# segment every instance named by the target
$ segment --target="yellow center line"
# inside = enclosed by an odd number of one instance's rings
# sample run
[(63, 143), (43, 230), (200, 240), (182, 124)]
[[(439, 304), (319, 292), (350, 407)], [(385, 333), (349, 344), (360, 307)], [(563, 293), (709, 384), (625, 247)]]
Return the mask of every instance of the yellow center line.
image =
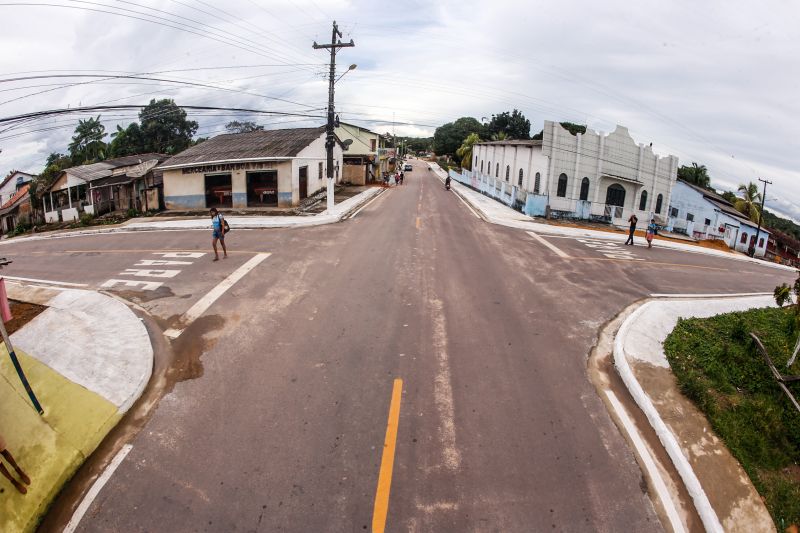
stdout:
[(421, 221), (420, 217), (416, 217), (416, 228), (419, 229), (420, 229), (421, 225)]
[[(89, 250), (72, 250), (50, 251), (38, 251), (26, 252), (32, 255), (59, 255), (67, 253), (111, 253), (115, 254), (138, 253), (172, 253), (179, 252), (202, 253), (213, 253), (213, 250), (199, 249), (91, 249)], [(238, 250), (229, 250), (228, 254), (246, 254), (267, 253), (264, 251)]]
[(384, 533), (387, 519), (390, 492), (397, 434), (398, 429), (403, 380), (398, 378), (394, 380), (384, 445), (374, 505), (372, 528), (372, 533)]

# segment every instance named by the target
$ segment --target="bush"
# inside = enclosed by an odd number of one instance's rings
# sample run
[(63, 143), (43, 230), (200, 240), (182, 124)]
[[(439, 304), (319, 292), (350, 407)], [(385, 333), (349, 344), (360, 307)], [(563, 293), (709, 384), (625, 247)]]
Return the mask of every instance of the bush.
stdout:
[(139, 216), (139, 212), (135, 209), (134, 208), (130, 208), (127, 212), (127, 217), (129, 218), (133, 218)]
[(80, 224), (83, 226), (90, 226), (94, 220), (94, 216), (92, 214), (86, 213), (85, 212), (80, 215)]

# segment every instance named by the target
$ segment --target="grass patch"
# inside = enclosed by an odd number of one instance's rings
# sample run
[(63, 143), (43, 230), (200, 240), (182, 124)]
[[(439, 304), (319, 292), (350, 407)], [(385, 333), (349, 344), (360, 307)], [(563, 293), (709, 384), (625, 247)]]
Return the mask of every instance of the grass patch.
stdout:
[[(759, 336), (777, 368), (784, 374), (800, 374), (800, 363), (796, 362), (791, 369), (785, 368), (800, 329), (793, 309), (768, 308), (720, 315), (711, 318), (681, 320), (664, 343), (665, 352), (681, 389), (706, 415), (712, 427), (739, 461), (762, 496), (778, 528), (782, 529), (800, 522), (800, 415), (773, 379), (770, 371), (749, 336), (751, 331)], [(796, 397), (800, 398), (800, 383), (787, 385)]]

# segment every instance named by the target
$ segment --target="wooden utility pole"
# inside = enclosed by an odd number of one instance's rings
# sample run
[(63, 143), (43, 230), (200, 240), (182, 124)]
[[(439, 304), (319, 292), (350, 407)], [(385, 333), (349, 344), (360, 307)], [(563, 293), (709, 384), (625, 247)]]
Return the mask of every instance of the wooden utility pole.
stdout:
[(336, 53), (339, 48), (350, 47), (356, 46), (351, 38), (350, 43), (343, 43), (340, 39), (342, 35), (338, 28), (337, 24), (334, 20), (333, 23), (331, 43), (321, 45), (314, 42), (313, 49), (330, 49), (329, 92), (327, 118), (327, 136), (326, 140), (327, 162), (327, 176), (328, 180), (327, 189), (327, 209), (330, 213), (334, 207), (333, 158), (333, 152), (335, 144), (334, 121), (334, 94), (336, 59)]

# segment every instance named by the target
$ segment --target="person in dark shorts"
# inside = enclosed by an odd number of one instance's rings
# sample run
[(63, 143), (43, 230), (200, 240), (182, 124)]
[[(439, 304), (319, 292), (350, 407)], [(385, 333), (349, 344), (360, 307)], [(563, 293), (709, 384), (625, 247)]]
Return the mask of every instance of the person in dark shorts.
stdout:
[[(0, 460), (0, 473), (10, 481), (21, 494), (27, 494), (27, 489), (25, 485), (30, 485), (31, 481), (27, 474), (26, 474), (16, 462), (12, 454), (7, 448), (4, 438), (0, 434), (0, 456), (3, 456)], [(14, 470), (19, 478), (19, 480), (13, 477), (6, 466), (6, 463)]]
[(219, 241), (223, 250), (223, 258), (227, 258), (227, 251), (225, 243), (225, 231), (226, 223), (222, 215), (215, 207), (210, 210), (212, 221), (212, 246), (214, 251), (215, 257), (213, 261), (218, 261), (219, 259), (217, 247), (217, 242)]

